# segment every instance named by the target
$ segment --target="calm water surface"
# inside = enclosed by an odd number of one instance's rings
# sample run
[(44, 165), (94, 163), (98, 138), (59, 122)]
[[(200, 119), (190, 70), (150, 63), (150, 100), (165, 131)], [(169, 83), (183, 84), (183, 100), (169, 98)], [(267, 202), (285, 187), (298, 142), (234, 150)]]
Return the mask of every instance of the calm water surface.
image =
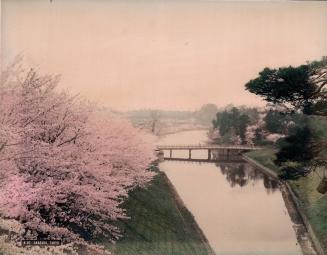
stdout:
[[(181, 197), (208, 239), (210, 244), (218, 255), (256, 255), (260, 254), (275, 255), (290, 255), (301, 254), (301, 250), (297, 242), (292, 222), (288, 214), (280, 191), (275, 181), (264, 175), (258, 170), (246, 163), (203, 163), (176, 161), (166, 161), (160, 164), (160, 169), (166, 173)], [(196, 144), (205, 142), (207, 139), (205, 131), (188, 131), (161, 137), (159, 144)], [(207, 158), (207, 152), (194, 151), (191, 158)], [(188, 151), (173, 152), (175, 157), (188, 157)]]

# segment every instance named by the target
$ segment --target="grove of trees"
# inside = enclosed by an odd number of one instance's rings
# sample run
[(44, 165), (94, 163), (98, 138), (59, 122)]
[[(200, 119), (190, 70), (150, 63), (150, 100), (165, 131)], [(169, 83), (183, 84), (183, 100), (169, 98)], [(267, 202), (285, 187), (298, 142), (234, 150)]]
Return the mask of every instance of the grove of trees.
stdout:
[(242, 113), (235, 107), (234, 107), (229, 111), (224, 111), (217, 113), (216, 118), (217, 119), (213, 120), (213, 124), (214, 128), (219, 128), (219, 132), (221, 136), (225, 138), (225, 142), (227, 142), (231, 139), (236, 136), (239, 136), (242, 144), (246, 143), (245, 136), (246, 129), (248, 125), (250, 122), (249, 116), (244, 113)]
[(263, 98), (273, 106), (276, 110), (269, 113), (270, 115), (266, 122), (268, 128), (275, 131), (284, 129), (284, 119), (275, 119), (277, 112), (281, 113), (287, 118), (298, 119), (289, 130), (286, 138), (279, 143), (279, 149), (275, 163), (282, 167), (283, 174), (287, 177), (295, 177), (300, 175), (304, 172), (316, 169), (318, 167), (326, 168), (327, 164), (327, 127), (326, 123), (327, 109), (327, 57), (323, 57), (321, 60), (312, 62), (296, 67), (283, 67), (276, 69), (266, 68), (260, 72), (258, 77), (250, 81), (245, 85), (247, 90)]
[(219, 134), (215, 141), (220, 143), (225, 144), (237, 143), (244, 144), (248, 143), (247, 138), (247, 130), (249, 126), (253, 125), (258, 122), (259, 118), (259, 114), (256, 108), (251, 108), (241, 107), (239, 108), (235, 107), (231, 107), (231, 109), (226, 109), (216, 113), (216, 118), (212, 121), (213, 127)]
[(23, 239), (59, 239), (66, 243), (73, 242), (90, 250), (90, 254), (97, 254), (103, 251), (92, 242), (97, 236), (106, 237), (113, 241), (120, 237), (119, 229), (115, 226), (115, 221), (127, 217), (127, 213), (119, 206), (125, 200), (130, 190), (138, 186), (144, 187), (152, 178), (154, 174), (148, 168), (153, 159), (153, 145), (151, 137), (134, 128), (126, 121), (98, 112), (94, 106), (57, 88), (59, 77), (50, 75), (38, 75), (35, 70), (23, 71), (19, 64), (15, 63), (1, 74), (0, 95), (0, 217), (15, 220), (21, 224), (23, 231), (18, 235), (12, 237), (15, 241)]

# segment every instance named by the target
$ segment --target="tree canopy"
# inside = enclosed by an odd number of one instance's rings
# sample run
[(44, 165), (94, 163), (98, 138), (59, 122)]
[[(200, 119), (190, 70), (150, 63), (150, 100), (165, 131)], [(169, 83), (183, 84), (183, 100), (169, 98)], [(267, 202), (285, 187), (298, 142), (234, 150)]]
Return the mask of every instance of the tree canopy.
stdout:
[[(317, 126), (325, 125), (327, 113), (327, 57), (323, 57), (320, 61), (307, 62), (307, 64), (296, 67), (283, 67), (276, 69), (265, 68), (260, 72), (258, 77), (248, 82), (245, 86), (248, 91), (260, 96), (268, 102), (273, 104), (279, 110), (268, 112), (265, 118), (266, 124), (266, 128), (271, 131), (281, 131), (283, 124), (283, 118), (275, 114), (279, 112), (284, 114), (291, 113), (295, 116), (303, 116), (304, 123), (296, 123), (292, 132), (279, 143), (279, 150), (276, 155), (277, 158), (275, 162), (285, 170), (287, 177), (291, 171), (297, 176), (301, 171), (301, 167), (310, 165), (317, 167), (322, 166), (326, 166), (326, 161), (324, 150), (326, 146), (326, 132), (322, 135), (318, 135)], [(295, 165), (302, 165), (298, 168), (293, 166)], [(294, 113), (304, 113), (295, 115)]]
[(263, 120), (264, 120), (265, 126), (264, 126), (267, 131), (271, 133), (279, 133), (284, 134), (287, 127), (288, 121), (288, 119), (286, 115), (281, 113), (278, 111), (270, 109), (266, 114)]
[(247, 90), (261, 97), (268, 102), (284, 107), (289, 112), (296, 112), (300, 111), (305, 114), (314, 115), (327, 116), (327, 92), (326, 88), (327, 82), (327, 59), (325, 56), (322, 60), (309, 63), (295, 67), (282, 67), (277, 69), (265, 68), (260, 72), (258, 77), (248, 82), (245, 86)]
[(250, 118), (247, 114), (240, 112), (239, 108), (233, 107), (231, 110), (227, 110), (220, 112), (217, 113), (216, 118), (213, 122), (213, 127), (219, 129), (219, 132), (222, 139), (221, 140), (225, 142), (230, 142), (228, 138), (226, 137), (238, 136), (240, 137), (242, 144), (246, 143), (246, 139), (245, 141), (246, 135), (246, 129), (250, 122)]

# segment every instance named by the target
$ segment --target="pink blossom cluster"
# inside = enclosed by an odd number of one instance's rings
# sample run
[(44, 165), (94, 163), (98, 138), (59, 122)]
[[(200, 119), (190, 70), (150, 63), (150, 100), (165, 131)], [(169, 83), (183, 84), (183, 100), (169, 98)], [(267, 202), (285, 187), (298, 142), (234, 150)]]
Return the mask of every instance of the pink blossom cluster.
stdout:
[(135, 128), (128, 122), (98, 111), (89, 104), (65, 92), (58, 92), (56, 88), (60, 77), (50, 75), (40, 76), (33, 70), (21, 72), (11, 68), (2, 73), (0, 89), (0, 217), (18, 220), (24, 227), (23, 238), (56, 238), (69, 242), (89, 241), (99, 235), (106, 236), (112, 240), (120, 237), (119, 229), (115, 225), (116, 219), (127, 218), (126, 213), (120, 206), (130, 190), (137, 186), (145, 186), (155, 174), (147, 168), (153, 160), (153, 143), (150, 137)]

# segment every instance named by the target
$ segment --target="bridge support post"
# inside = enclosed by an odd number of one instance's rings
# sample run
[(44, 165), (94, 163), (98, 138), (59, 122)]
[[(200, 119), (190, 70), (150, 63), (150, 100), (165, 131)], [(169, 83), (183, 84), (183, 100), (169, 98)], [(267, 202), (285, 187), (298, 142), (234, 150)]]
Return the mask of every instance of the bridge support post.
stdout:
[(170, 149), (170, 158), (172, 158), (172, 149)]
[(231, 150), (227, 149), (227, 160), (229, 160), (229, 157), (230, 151)]
[(211, 149), (208, 149), (208, 160), (211, 160)]
[(165, 161), (164, 160), (164, 151), (160, 150), (159, 150), (157, 154), (157, 155), (159, 162)]
[(189, 149), (189, 159), (193, 158), (191, 156), (191, 149)]

